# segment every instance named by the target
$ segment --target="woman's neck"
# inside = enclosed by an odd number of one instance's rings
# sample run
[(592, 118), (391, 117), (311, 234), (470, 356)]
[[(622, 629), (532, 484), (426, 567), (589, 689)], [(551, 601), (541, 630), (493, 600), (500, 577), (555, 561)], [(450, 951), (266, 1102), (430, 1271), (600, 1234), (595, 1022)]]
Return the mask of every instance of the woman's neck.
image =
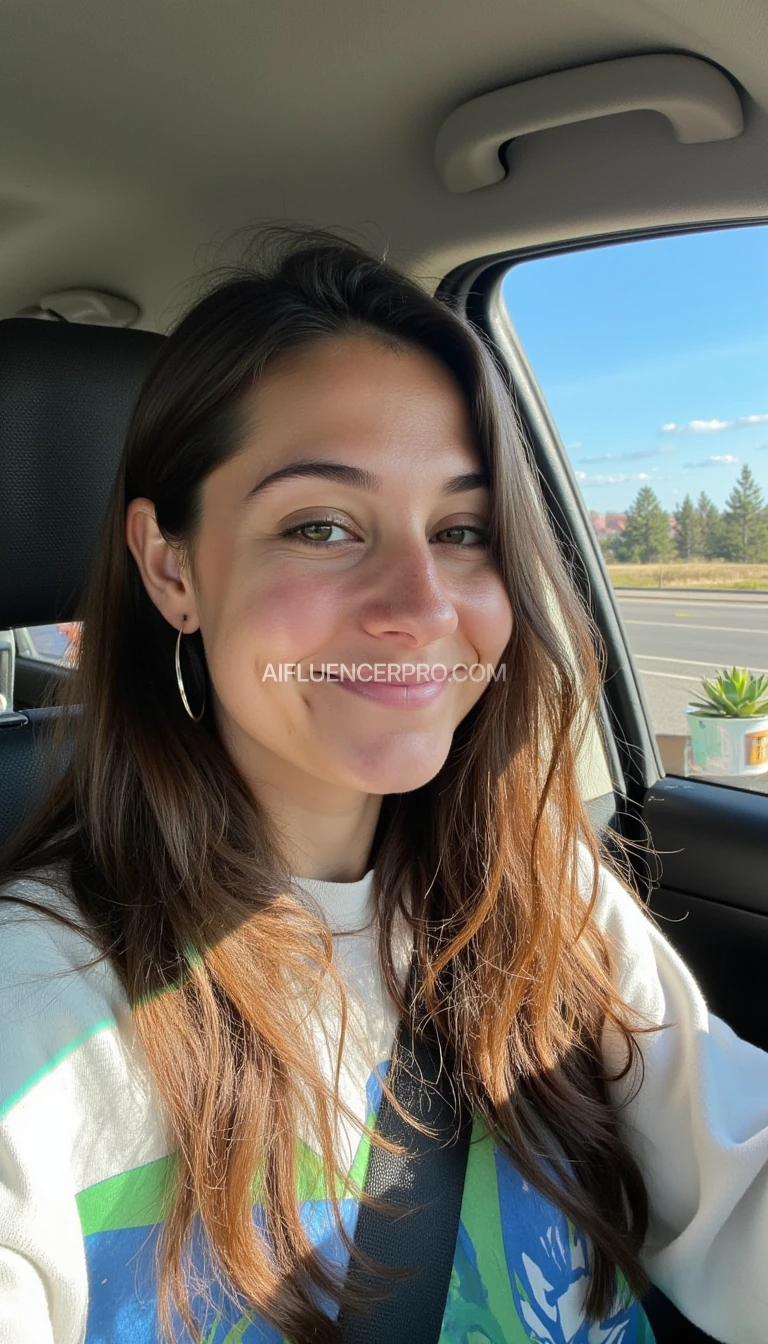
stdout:
[(286, 800), (277, 817), (290, 860), (290, 872), (294, 877), (333, 883), (355, 883), (365, 877), (372, 865), (372, 852), (382, 804), (381, 796), (370, 795), (362, 799), (360, 808), (340, 812), (311, 808)]

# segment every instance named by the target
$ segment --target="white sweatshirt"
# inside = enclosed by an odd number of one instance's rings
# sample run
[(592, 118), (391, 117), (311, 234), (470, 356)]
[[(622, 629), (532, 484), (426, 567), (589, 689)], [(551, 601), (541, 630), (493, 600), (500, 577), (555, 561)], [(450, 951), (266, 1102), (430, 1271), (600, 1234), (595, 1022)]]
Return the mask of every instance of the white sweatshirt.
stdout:
[[(161, 1224), (160, 1191), (175, 1146), (135, 1035), (127, 1003), (109, 964), (76, 973), (71, 968), (94, 954), (90, 944), (46, 917), (4, 902), (0, 904), (0, 1344), (151, 1344), (157, 1337), (152, 1255)], [(649, 1190), (653, 1221), (643, 1256), (652, 1280), (696, 1323), (724, 1344), (768, 1344), (768, 1055), (740, 1039), (707, 1009), (697, 984), (671, 946), (616, 880), (603, 870), (595, 916), (610, 941), (614, 982), (624, 998), (668, 1030), (639, 1038), (646, 1072), (638, 1098), (622, 1113), (628, 1139), (642, 1166)], [(487, 1137), (472, 1144), (441, 1344), (652, 1344), (653, 1336), (640, 1304), (629, 1303), (599, 1326), (588, 1327), (581, 1311), (588, 1283), (587, 1245), (581, 1233), (524, 1181)], [(363, 930), (334, 940), (339, 965), (359, 1003), (341, 1089), (362, 1120), (374, 1117), (397, 1022), (379, 979), (370, 872), (354, 884), (297, 880), (324, 911), (333, 931)], [(224, 1307), (206, 1326), (205, 1344), (282, 1344), (277, 1330)], [(311, 1172), (299, 1193), (302, 1215), (315, 1243), (341, 1264), (344, 1258), (324, 1201), (313, 1198)], [(364, 1171), (368, 1147), (348, 1126), (340, 1137), (357, 1175)], [(18, 892), (52, 904), (59, 899), (50, 887), (25, 882)], [(333, 1056), (333, 1011), (316, 1028)], [(358, 1205), (343, 1200), (344, 1224), (353, 1231)], [(613, 1063), (616, 1041), (606, 1032), (605, 1057)], [(406, 941), (397, 953), (402, 974), (408, 964)]]

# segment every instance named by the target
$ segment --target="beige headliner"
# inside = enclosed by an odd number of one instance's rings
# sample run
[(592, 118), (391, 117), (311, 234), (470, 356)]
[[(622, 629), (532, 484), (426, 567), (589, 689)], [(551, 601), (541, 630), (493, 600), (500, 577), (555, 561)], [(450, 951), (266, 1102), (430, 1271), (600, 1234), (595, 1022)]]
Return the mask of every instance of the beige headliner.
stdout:
[[(268, 218), (303, 220), (352, 232), (432, 284), (461, 261), (514, 246), (662, 223), (768, 216), (768, 9), (765, 0), (441, 0), (48, 0), (3, 0), (0, 15), (0, 314), (7, 317), (51, 290), (85, 285), (109, 289), (135, 299), (144, 311), (138, 325), (165, 330), (193, 294), (192, 276), (227, 256), (226, 241), (233, 231)], [(620, 56), (663, 51), (700, 55), (717, 63), (739, 84), (746, 126), (737, 140), (682, 146), (658, 113), (634, 113), (539, 133), (514, 142), (506, 182), (458, 197), (442, 189), (433, 166), (434, 139), (444, 116), (470, 97), (538, 74)]]

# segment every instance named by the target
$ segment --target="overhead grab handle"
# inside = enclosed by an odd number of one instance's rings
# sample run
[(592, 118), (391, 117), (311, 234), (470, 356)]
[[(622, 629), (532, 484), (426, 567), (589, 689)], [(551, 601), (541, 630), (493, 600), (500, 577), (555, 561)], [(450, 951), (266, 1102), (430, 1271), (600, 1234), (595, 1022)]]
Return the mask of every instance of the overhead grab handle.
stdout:
[(620, 58), (545, 75), (477, 97), (451, 113), (438, 132), (435, 151), (436, 165), (440, 178), (450, 192), (463, 193), (501, 181), (506, 175), (498, 153), (505, 142), (533, 132), (629, 111), (652, 110), (667, 116), (680, 143), (697, 143), (735, 138), (743, 130), (743, 115), (738, 93), (727, 77), (713, 65), (698, 58), (674, 53)]

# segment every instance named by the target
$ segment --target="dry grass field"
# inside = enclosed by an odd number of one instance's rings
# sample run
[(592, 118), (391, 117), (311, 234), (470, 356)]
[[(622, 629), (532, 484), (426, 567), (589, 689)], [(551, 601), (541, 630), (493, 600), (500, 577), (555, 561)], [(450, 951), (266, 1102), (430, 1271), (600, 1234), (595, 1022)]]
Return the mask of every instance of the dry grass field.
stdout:
[(663, 564), (608, 564), (607, 569), (614, 587), (623, 588), (659, 588), (743, 590), (762, 590), (768, 592), (768, 564), (743, 564), (715, 561), (711, 562), (678, 562)]

